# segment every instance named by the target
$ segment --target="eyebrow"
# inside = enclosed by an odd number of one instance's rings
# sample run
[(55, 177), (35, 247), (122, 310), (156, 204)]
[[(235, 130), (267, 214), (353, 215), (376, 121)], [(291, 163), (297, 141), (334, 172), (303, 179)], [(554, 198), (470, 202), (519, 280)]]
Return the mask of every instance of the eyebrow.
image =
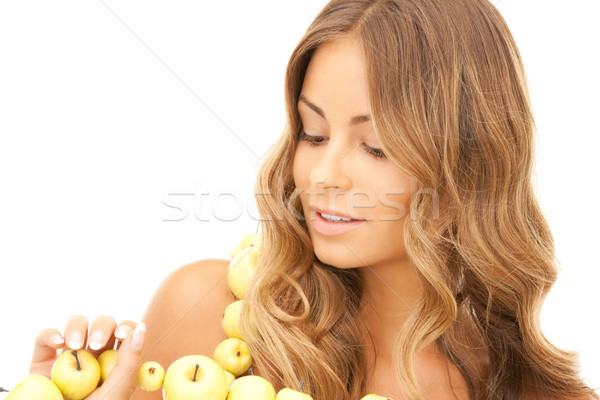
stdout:
[[(324, 111), (319, 107), (313, 103), (308, 100), (304, 95), (300, 95), (297, 102), (302, 102), (308, 106), (312, 110), (320, 116), (325, 119), (326, 119)], [(349, 125), (351, 126), (356, 125), (370, 121), (371, 119), (370, 115), (359, 115), (351, 118)]]

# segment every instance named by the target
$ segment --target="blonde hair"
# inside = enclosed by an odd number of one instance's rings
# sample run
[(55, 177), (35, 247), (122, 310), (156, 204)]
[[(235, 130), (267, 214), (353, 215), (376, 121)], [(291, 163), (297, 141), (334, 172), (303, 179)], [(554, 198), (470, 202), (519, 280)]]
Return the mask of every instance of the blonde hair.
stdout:
[[(531, 182), (535, 129), (523, 65), (510, 31), (499, 12), (486, 0), (333, 0), (319, 13), (293, 52), (287, 68), (285, 91), (288, 123), (282, 137), (271, 147), (254, 183), (264, 245), (256, 275), (246, 294), (244, 313), (253, 317), (242, 321), (243, 333), (261, 373), (277, 387), (295, 387), (304, 380), (304, 390), (317, 400), (358, 399), (363, 395), (365, 380), (363, 344), (358, 313), (362, 296), (361, 269), (337, 269), (315, 258), (291, 172), (297, 137), (302, 128), (296, 105), (311, 56), (320, 45), (352, 33), (359, 37), (367, 63), (371, 108), (376, 136), (388, 158), (418, 180), (422, 192), (411, 201), (410, 216), (405, 223), (405, 246), (422, 282), (423, 296), (413, 316), (405, 323), (397, 343), (396, 368), (400, 382), (411, 399), (422, 399), (414, 371), (414, 355), (426, 345), (436, 341), (465, 377), (473, 399), (569, 398), (595, 394), (579, 378), (575, 354), (555, 348), (542, 334), (539, 322), (540, 308), (557, 275), (552, 234), (537, 202)], [(435, 215), (432, 192), (438, 193), (442, 212)]]

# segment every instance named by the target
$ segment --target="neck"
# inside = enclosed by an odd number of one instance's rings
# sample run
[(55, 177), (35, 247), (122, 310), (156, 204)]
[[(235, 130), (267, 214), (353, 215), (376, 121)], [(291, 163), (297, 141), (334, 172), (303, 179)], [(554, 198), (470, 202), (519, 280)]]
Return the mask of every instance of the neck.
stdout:
[(363, 268), (364, 291), (362, 313), (368, 331), (367, 344), (373, 344), (380, 354), (391, 354), (396, 337), (405, 322), (415, 310), (422, 292), (422, 287), (415, 269), (408, 260), (399, 263), (368, 266)]

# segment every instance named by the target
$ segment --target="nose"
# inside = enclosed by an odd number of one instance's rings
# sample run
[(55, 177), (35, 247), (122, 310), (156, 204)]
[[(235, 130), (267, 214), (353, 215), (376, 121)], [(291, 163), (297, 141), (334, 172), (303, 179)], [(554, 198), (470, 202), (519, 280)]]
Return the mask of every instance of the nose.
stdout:
[(310, 180), (311, 184), (314, 188), (331, 189), (337, 189), (342, 191), (350, 189), (352, 185), (352, 181), (349, 175), (349, 169), (351, 161), (350, 147), (345, 146), (341, 146), (341, 143), (336, 143), (330, 139), (330, 141), (320, 155), (310, 173)]

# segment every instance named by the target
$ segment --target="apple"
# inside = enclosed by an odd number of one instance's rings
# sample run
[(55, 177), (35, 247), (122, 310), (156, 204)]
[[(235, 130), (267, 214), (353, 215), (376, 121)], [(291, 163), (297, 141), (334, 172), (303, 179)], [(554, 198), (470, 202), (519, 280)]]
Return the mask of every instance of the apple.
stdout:
[(259, 244), (261, 240), (261, 234), (259, 233), (254, 233), (252, 234), (247, 235), (240, 241), (242, 242), (238, 243), (231, 253), (231, 258), (233, 259), (237, 254), (240, 251), (252, 246)]
[(303, 393), (289, 388), (285, 388), (283, 389), (282, 389), (277, 393), (276, 400), (312, 400), (313, 398), (309, 394)]
[(237, 377), (241, 375), (249, 369), (252, 363), (252, 358), (249, 349), (245, 342), (237, 338), (228, 338), (223, 341), (216, 347), (212, 358), (225, 370), (230, 372)]
[(188, 355), (180, 358), (171, 364), (168, 368), (165, 375), (163, 385), (163, 396), (165, 400), (190, 400), (194, 399), (213, 400), (224, 400), (227, 395), (227, 380), (224, 371), (217, 362), (208, 357), (200, 355)]
[(391, 398), (387, 397), (380, 396), (375, 394), (369, 394), (365, 396), (360, 400), (392, 400)]
[(237, 379), (232, 383), (227, 400), (245, 400), (249, 399), (256, 400), (275, 400), (275, 391), (270, 382), (260, 376), (254, 375), (247, 375), (249, 376), (244, 376)]
[(243, 299), (249, 283), (257, 264), (257, 259), (260, 253), (260, 246), (252, 246), (240, 251), (230, 262), (227, 276), (229, 288), (238, 299)]
[(151, 361), (147, 361), (141, 366), (137, 376), (137, 382), (141, 389), (149, 392), (158, 390), (162, 387), (165, 375), (165, 372), (163, 368), (159, 363)]
[(63, 400), (63, 396), (57, 386), (48, 378), (42, 375), (36, 374), (32, 374), (21, 380), (9, 393), (5, 398), (5, 400)]
[(298, 390), (294, 390), (290, 388), (283, 388), (277, 393), (276, 400), (313, 400), (312, 396), (308, 394), (300, 392), (305, 381), (301, 381)]
[(241, 309), (243, 300), (237, 300), (226, 307), (223, 317), (222, 323), (222, 327), (227, 336), (231, 338), (237, 338), (241, 339), (240, 327)]
[(99, 363), (93, 355), (85, 350), (72, 350), (61, 353), (54, 363), (51, 372), (52, 380), (59, 389), (66, 400), (80, 400), (86, 397), (95, 390), (98, 385), (101, 374)]
[(98, 358), (98, 362), (100, 367), (101, 374), (99, 384), (102, 384), (108, 377), (112, 371), (117, 362), (118, 350), (114, 349), (108, 349), (101, 353)]

